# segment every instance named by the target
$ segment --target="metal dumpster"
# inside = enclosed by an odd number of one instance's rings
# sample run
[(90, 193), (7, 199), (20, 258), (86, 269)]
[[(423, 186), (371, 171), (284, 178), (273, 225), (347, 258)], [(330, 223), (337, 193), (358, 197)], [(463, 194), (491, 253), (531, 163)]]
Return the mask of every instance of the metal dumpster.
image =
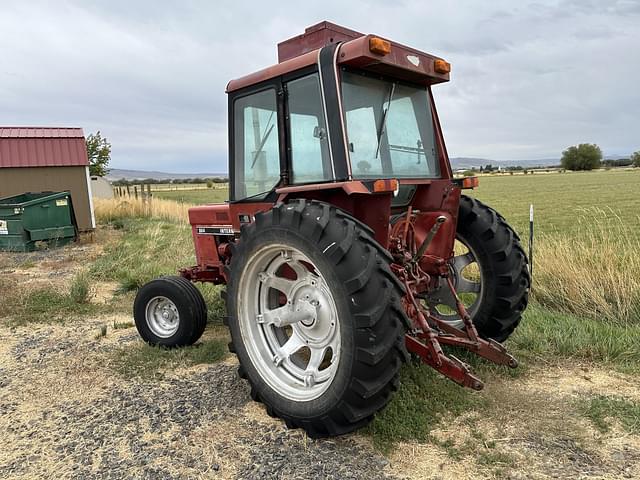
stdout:
[(36, 242), (45, 242), (50, 246), (64, 245), (74, 240), (77, 234), (76, 224), (69, 192), (44, 192), (34, 193), (30, 192), (10, 197), (0, 198), (0, 250), (17, 251), (31, 251), (36, 249)]

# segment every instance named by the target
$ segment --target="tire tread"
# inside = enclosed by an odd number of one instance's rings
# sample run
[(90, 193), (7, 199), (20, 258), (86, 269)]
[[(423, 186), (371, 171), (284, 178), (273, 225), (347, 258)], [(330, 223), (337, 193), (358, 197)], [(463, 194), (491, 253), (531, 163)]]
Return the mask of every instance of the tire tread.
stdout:
[[(241, 365), (240, 370), (250, 383), (252, 399), (265, 402), (268, 413), (283, 419), (288, 428), (303, 428), (313, 438), (343, 434), (359, 428), (370, 421), (376, 412), (385, 406), (398, 386), (400, 366), (409, 358), (405, 344), (404, 335), (408, 321), (400, 303), (404, 290), (389, 267), (391, 257), (372, 237), (373, 231), (353, 217), (331, 205), (322, 202), (300, 199), (276, 205), (270, 210), (256, 215), (256, 221), (245, 228), (237, 245), (237, 253), (242, 254), (248, 239), (258, 235), (263, 229), (277, 226), (290, 228), (316, 244), (333, 266), (336, 274), (341, 279), (346, 291), (354, 300), (349, 306), (353, 323), (355, 347), (352, 376), (345, 391), (332, 408), (316, 417), (296, 418), (288, 414), (276, 403), (270, 403), (259, 391), (248, 370)], [(226, 298), (228, 322), (234, 325), (233, 296), (234, 283), (242, 266), (234, 262), (235, 254), (231, 261), (231, 280)], [(233, 328), (232, 335), (235, 350), (243, 349), (240, 338), (233, 338)], [(384, 299), (386, 304), (371, 304), (370, 298)]]

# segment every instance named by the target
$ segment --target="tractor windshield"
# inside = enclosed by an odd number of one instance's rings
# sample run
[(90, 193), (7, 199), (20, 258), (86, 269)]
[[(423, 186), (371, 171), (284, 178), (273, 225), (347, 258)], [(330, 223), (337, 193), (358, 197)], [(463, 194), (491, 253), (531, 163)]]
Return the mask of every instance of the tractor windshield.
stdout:
[(435, 142), (428, 89), (348, 71), (342, 73), (342, 88), (343, 104), (353, 178), (371, 178), (390, 177), (413, 178), (439, 177), (440, 173), (436, 155)]

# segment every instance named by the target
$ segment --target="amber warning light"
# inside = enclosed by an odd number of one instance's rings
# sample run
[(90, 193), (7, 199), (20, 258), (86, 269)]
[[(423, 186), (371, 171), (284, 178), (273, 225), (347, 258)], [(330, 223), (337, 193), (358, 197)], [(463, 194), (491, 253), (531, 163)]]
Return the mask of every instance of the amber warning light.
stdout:
[(445, 74), (450, 73), (451, 69), (451, 67), (450, 63), (449, 63), (444, 60), (440, 59), (436, 59), (434, 62), (434, 69), (436, 73)]
[(478, 177), (473, 176), (471, 177), (465, 177), (462, 181), (462, 188), (465, 189), (471, 189), (475, 188), (479, 186), (479, 181)]
[(399, 183), (397, 179), (378, 179), (373, 184), (372, 191), (376, 193), (389, 192), (397, 192), (399, 187)]
[(369, 50), (373, 53), (381, 55), (388, 55), (391, 51), (391, 46), (390, 42), (377, 37), (371, 37), (369, 40)]
[(471, 189), (475, 188), (479, 186), (479, 178), (475, 176), (469, 176), (471, 177), (457, 178), (453, 179), (453, 183), (457, 186), (462, 189)]

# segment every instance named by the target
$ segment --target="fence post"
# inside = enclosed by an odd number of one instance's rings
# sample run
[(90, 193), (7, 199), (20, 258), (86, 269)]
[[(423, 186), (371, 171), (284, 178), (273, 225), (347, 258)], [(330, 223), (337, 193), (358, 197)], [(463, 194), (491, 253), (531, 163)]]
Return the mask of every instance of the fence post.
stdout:
[(129, 198), (131, 197), (130, 186), (128, 185), (126, 185), (127, 197)]
[(533, 284), (533, 277), (534, 259), (533, 260), (534, 250), (534, 205), (530, 204), (529, 232), (529, 268), (531, 280), (531, 289)]
[(134, 191), (135, 199), (138, 200), (138, 191), (137, 186), (134, 186)]

